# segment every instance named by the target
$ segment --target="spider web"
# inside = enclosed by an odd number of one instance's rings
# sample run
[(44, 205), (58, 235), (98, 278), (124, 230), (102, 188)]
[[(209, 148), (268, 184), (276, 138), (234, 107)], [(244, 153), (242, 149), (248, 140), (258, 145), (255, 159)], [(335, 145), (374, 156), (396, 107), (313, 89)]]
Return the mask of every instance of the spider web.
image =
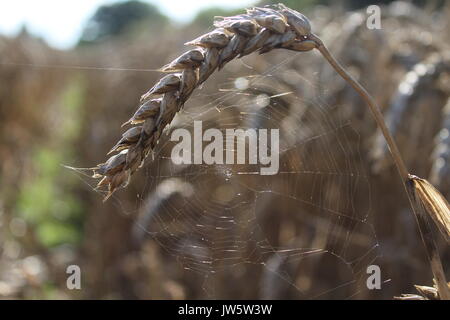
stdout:
[[(186, 277), (197, 283), (205, 298), (248, 298), (303, 299), (368, 297), (366, 268), (379, 257), (377, 237), (370, 219), (370, 184), (360, 152), (360, 137), (352, 124), (352, 115), (347, 106), (335, 104), (321, 86), (318, 74), (307, 66), (317, 63), (316, 57), (299, 54), (277, 52), (268, 54), (266, 59), (250, 57), (230, 63), (220, 75), (215, 75), (201, 88), (197, 90), (163, 135), (151, 159), (139, 174), (145, 174), (146, 185), (138, 193), (145, 196), (137, 205), (133, 236), (137, 242), (154, 241), (186, 270)], [(202, 121), (203, 129), (216, 128), (223, 132), (227, 129), (280, 129), (280, 155), (279, 172), (275, 175), (264, 176), (259, 174), (259, 165), (209, 165), (203, 164), (177, 165), (172, 162), (171, 153), (174, 143), (170, 141), (170, 133), (176, 128), (185, 128), (192, 133), (194, 121)]]

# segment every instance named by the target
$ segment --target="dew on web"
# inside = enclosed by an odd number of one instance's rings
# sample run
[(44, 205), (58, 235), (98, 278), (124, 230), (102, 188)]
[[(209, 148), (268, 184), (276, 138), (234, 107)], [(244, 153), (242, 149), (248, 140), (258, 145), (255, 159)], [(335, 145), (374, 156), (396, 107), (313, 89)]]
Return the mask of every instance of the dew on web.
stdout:
[(234, 83), (236, 89), (241, 90), (246, 90), (248, 88), (249, 84), (249, 80), (244, 77), (240, 77), (236, 79)]
[(255, 102), (256, 106), (260, 108), (264, 108), (268, 106), (270, 103), (270, 97), (266, 94), (260, 94), (255, 98)]

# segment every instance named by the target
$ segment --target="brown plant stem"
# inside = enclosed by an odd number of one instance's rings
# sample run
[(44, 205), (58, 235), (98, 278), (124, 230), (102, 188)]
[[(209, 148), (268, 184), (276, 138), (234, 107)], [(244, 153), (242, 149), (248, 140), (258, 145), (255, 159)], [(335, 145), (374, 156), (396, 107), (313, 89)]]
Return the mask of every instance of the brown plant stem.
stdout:
[(416, 197), (413, 184), (411, 182), (412, 177), (409, 173), (397, 146), (386, 125), (382, 114), (376, 102), (362, 85), (352, 77), (338, 61), (333, 56), (321, 40), (315, 35), (311, 35), (308, 37), (316, 43), (316, 48), (342, 78), (354, 88), (368, 105), (373, 116), (386, 141), (391, 154), (397, 169), (401, 177), (403, 185), (405, 189), (414, 215), (416, 219), (420, 235), (424, 244), (434, 277), (436, 281), (441, 300), (450, 300), (450, 294), (442, 264), (434, 237), (429, 222), (426, 212), (420, 200)]

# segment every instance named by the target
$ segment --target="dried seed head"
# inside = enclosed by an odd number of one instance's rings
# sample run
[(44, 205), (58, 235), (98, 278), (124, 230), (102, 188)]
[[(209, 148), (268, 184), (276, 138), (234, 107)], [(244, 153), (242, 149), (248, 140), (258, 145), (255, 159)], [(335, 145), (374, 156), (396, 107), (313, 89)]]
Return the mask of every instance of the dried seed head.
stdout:
[[(126, 131), (112, 150), (120, 153), (94, 169), (95, 178), (102, 178), (98, 186), (108, 186), (108, 197), (113, 193), (115, 189), (126, 185), (130, 177), (143, 163), (145, 159), (154, 149), (163, 131), (190, 96), (195, 88), (205, 81), (214, 71), (221, 68), (228, 62), (236, 58), (258, 51), (264, 53), (276, 48), (284, 48), (297, 51), (307, 51), (315, 48), (316, 40), (307, 38), (311, 30), (309, 22), (303, 15), (282, 5), (272, 8), (255, 8), (247, 10), (246, 14), (239, 15), (232, 17), (220, 17), (214, 22), (217, 29), (205, 35), (199, 37), (187, 43), (198, 47), (183, 54), (162, 68), (162, 72), (178, 72), (166, 75), (147, 92), (141, 98), (141, 105), (132, 117), (124, 124), (142, 124)], [(153, 95), (164, 95), (160, 98), (154, 98)]]

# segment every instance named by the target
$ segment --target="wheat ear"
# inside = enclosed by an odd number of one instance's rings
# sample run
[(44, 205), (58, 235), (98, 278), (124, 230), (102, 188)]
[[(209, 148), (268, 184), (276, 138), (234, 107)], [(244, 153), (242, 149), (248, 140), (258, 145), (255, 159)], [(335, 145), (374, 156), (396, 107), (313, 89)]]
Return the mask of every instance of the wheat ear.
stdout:
[(94, 178), (101, 178), (97, 187), (108, 186), (108, 193), (105, 200), (118, 188), (126, 186), (132, 174), (140, 167), (147, 156), (155, 147), (164, 129), (172, 120), (196, 88), (202, 84), (215, 70), (220, 69), (228, 62), (236, 58), (242, 57), (257, 51), (262, 54), (277, 48), (282, 48), (297, 51), (308, 51), (316, 48), (316, 43), (308, 38), (311, 33), (310, 23), (305, 16), (280, 4), (273, 8), (255, 8), (247, 10), (246, 14), (229, 17), (217, 17), (215, 23), (215, 30), (187, 43), (196, 47), (180, 56), (170, 63), (161, 68), (161, 72), (170, 72), (141, 97), (139, 109), (124, 125), (135, 125), (125, 132), (115, 146), (111, 149), (110, 153), (117, 152), (105, 162), (94, 168)]

